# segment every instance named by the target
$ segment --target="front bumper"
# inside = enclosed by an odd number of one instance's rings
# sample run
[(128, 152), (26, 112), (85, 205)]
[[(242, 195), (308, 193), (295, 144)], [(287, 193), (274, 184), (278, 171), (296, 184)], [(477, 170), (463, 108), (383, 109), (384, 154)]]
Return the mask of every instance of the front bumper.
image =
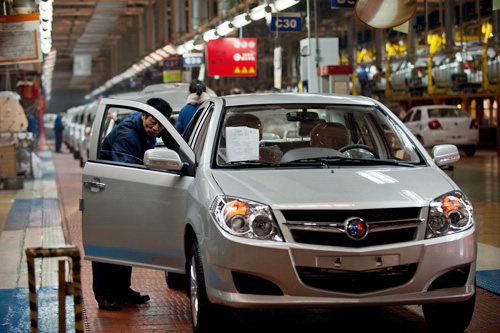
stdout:
[[(232, 236), (217, 230), (212, 236), (204, 239), (203, 254), (208, 296), (213, 303), (242, 308), (287, 307), (320, 307), (394, 305), (460, 301), (470, 298), (475, 292), (474, 282), (476, 254), (476, 244), (475, 227), (464, 232), (439, 238), (356, 249), (327, 246), (315, 246), (293, 243), (283, 243), (251, 240)], [(352, 272), (364, 272), (382, 267), (390, 270), (394, 266), (410, 265), (417, 264), (416, 270), (409, 280), (402, 284), (368, 292), (354, 293), (333, 291), (309, 286), (301, 280), (296, 267), (304, 267), (342, 270)], [(284, 295), (265, 295), (238, 292), (233, 279), (233, 272), (246, 274), (267, 280), (279, 287)], [(463, 266), (470, 267), (466, 281), (462, 286), (437, 289), (428, 291), (433, 281), (447, 272)], [(341, 262), (338, 267), (338, 257)], [(378, 261), (382, 257), (382, 264)]]

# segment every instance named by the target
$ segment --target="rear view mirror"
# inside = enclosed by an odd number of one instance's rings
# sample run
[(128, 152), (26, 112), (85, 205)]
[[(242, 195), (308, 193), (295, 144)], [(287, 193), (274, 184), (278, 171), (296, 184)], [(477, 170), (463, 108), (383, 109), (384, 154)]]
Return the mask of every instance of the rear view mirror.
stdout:
[(183, 167), (183, 163), (180, 158), (177, 152), (164, 148), (159, 148), (155, 149), (150, 149), (145, 152), (144, 157), (144, 165), (149, 168), (158, 170), (169, 171), (180, 171)]
[(460, 156), (457, 147), (454, 145), (435, 145), (432, 150), (432, 157), (437, 166), (442, 167), (451, 165), (457, 162), (460, 158)]
[(317, 113), (315, 112), (290, 112), (286, 114), (286, 117), (288, 121), (318, 121), (319, 117)]
[(379, 29), (386, 29), (398, 26), (406, 22), (412, 18), (416, 12), (417, 8), (417, 0), (358, 0), (355, 6), (355, 14), (360, 21), (372, 28)]

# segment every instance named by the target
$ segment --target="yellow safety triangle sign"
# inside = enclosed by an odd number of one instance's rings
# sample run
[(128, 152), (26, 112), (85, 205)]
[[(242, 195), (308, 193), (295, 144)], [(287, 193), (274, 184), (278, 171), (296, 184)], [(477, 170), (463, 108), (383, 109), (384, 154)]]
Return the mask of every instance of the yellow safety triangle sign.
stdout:
[(236, 74), (239, 74), (240, 72), (239, 66), (238, 68), (237, 66), (234, 70), (235, 75)]
[(248, 73), (248, 71), (246, 67), (243, 67), (242, 71), (240, 72), (244, 73)]
[(255, 69), (252, 67), (250, 67), (249, 73), (253, 74), (254, 72), (255, 74)]

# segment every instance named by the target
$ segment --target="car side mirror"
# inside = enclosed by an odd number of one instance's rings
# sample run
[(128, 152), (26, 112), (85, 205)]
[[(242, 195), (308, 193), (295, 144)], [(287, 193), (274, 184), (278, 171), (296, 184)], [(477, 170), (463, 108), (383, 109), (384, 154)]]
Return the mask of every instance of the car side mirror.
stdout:
[(460, 158), (459, 151), (455, 145), (435, 145), (432, 150), (432, 157), (437, 166), (442, 167), (451, 165), (457, 162)]
[(184, 164), (176, 151), (164, 148), (158, 148), (154, 149), (150, 149), (146, 151), (143, 158), (144, 164), (147, 168), (166, 171), (180, 171), (184, 168)]

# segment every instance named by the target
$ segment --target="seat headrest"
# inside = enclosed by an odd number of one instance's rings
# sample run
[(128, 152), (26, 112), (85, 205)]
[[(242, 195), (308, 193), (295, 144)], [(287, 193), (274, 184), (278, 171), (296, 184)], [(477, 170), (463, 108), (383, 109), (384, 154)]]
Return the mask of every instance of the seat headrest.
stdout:
[(347, 128), (341, 123), (331, 122), (333, 123), (322, 123), (317, 125), (312, 129), (311, 134), (311, 146), (328, 148), (337, 149), (337, 150), (345, 146), (349, 143), (349, 136)]

